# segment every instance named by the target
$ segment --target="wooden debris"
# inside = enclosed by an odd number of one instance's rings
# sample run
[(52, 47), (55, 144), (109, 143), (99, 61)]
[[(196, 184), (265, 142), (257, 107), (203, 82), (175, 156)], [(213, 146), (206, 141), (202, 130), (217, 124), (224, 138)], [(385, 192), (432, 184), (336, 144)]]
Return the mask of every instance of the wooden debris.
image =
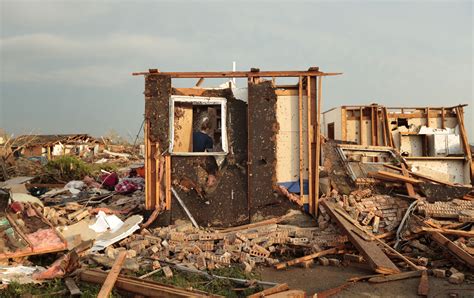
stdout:
[(266, 297), (269, 295), (278, 293), (283, 292), (289, 290), (288, 284), (284, 283), (285, 284), (279, 284), (275, 286), (253, 294), (246, 297), (248, 298), (251, 298)]
[(289, 261), (276, 264), (275, 267), (277, 269), (283, 269), (290, 266), (301, 263), (305, 261), (311, 260), (318, 257), (324, 256), (330, 254), (334, 254), (338, 253), (338, 249), (336, 248), (332, 248), (327, 250), (326, 250), (315, 253), (309, 255), (294, 259)]
[(421, 270), (419, 271), (412, 271), (399, 273), (395, 274), (380, 276), (373, 277), (368, 279), (369, 282), (374, 283), (380, 283), (392, 281), (401, 280), (421, 276), (422, 272)]
[(346, 218), (337, 213), (335, 207), (334, 203), (324, 200), (322, 203), (323, 205), (332, 217), (339, 225), (344, 231), (351, 241), (351, 242), (359, 251), (362, 254), (369, 264), (376, 272), (388, 274), (399, 273), (400, 271), (396, 266), (381, 250), (374, 241), (369, 241), (362, 238), (353, 230), (358, 228), (351, 222)]
[(112, 290), (117, 279), (122, 268), (122, 265), (125, 260), (126, 256), (126, 251), (121, 251), (117, 257), (117, 258), (114, 264), (106, 278), (103, 284), (101, 289), (98, 294), (97, 298), (108, 298), (110, 293)]
[(166, 278), (171, 278), (173, 277), (173, 273), (169, 266), (166, 266), (162, 268), (164, 275), (165, 273)]
[[(165, 296), (172, 297), (217, 297), (216, 295), (212, 295), (208, 293), (196, 290), (191, 291), (168, 285), (161, 284), (150, 280), (146, 280), (119, 275), (115, 284), (116, 288), (124, 290), (131, 293), (142, 295), (148, 297), (161, 297)], [(80, 273), (81, 280), (94, 283), (103, 283), (106, 279), (107, 274), (108, 273), (96, 270), (85, 270)]]
[(441, 247), (446, 248), (460, 260), (462, 261), (472, 268), (474, 268), (474, 257), (450, 240), (438, 232), (428, 232), (432, 239), (436, 241)]
[(428, 296), (429, 292), (429, 285), (428, 274), (426, 270), (422, 271), (418, 288), (418, 295), (424, 296)]
[(82, 293), (75, 282), (72, 278), (68, 277), (69, 278), (65, 278), (65, 284), (69, 291), (71, 296), (81, 296), (82, 294)]

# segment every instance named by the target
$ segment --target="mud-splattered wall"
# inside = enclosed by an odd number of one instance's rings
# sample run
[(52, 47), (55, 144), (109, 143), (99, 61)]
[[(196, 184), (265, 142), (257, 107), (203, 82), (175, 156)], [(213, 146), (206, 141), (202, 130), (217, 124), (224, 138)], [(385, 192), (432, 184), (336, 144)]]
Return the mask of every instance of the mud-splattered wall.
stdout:
[[(172, 156), (172, 174), (173, 186), (187, 206), (199, 224), (205, 226), (209, 225), (216, 226), (229, 226), (247, 223), (249, 220), (248, 211), (247, 188), (247, 104), (241, 100), (235, 99), (230, 88), (220, 90), (207, 90), (199, 95), (206, 97), (223, 97), (227, 99), (227, 135), (229, 143), (229, 152), (221, 166), (217, 170), (215, 158), (211, 156)], [(172, 220), (187, 217), (174, 199), (172, 205)], [(214, 183), (209, 183), (209, 174), (217, 178)], [(174, 89), (172, 94), (183, 95), (178, 89)]]
[(264, 81), (256, 84), (250, 82), (248, 87), (249, 131), (249, 174), (248, 178), (249, 188), (249, 204), (252, 221), (256, 221), (269, 215), (275, 216), (284, 214), (289, 208), (294, 207), (285, 197), (281, 196), (276, 192), (275, 187), (277, 183), (276, 178), (276, 138), (279, 128), (276, 111), (277, 105), (277, 96), (272, 81)]
[[(207, 90), (200, 89), (197, 95), (207, 97), (223, 97), (227, 99), (227, 119), (228, 154), (218, 168), (215, 158), (211, 156), (171, 156), (171, 169), (172, 185), (195, 218), (200, 226), (230, 226), (243, 224), (269, 216), (283, 215), (289, 208), (294, 207), (286, 198), (278, 195), (274, 189), (276, 182), (275, 168), (276, 162), (276, 137), (279, 127), (276, 118), (276, 98), (275, 89), (270, 81), (257, 84), (249, 84), (248, 104), (235, 98), (231, 89)], [(161, 152), (165, 152), (169, 145), (169, 100), (171, 95), (189, 95), (189, 93), (171, 87), (170, 77), (160, 76), (146, 76), (146, 117), (151, 120), (150, 131), (150, 140), (160, 142)], [(171, 221), (188, 218), (174, 198), (171, 207)], [(210, 175), (215, 176), (216, 180), (211, 182)], [(251, 154), (249, 159), (248, 153), (249, 148)], [(246, 119), (250, 110), (250, 118)], [(248, 168), (248, 160), (252, 163)]]

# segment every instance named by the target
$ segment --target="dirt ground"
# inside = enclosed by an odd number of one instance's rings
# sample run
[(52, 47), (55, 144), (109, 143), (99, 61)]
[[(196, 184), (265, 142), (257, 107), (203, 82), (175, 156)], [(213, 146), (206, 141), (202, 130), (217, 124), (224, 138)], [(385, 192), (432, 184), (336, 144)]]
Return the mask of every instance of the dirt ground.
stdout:
[[(263, 280), (283, 283), (287, 283), (291, 289), (304, 289), (309, 297), (316, 293), (325, 290), (337, 287), (345, 283), (348, 278), (373, 274), (372, 272), (352, 267), (335, 267), (331, 266), (325, 267), (316, 265), (311, 268), (307, 269), (295, 267), (284, 270), (277, 270), (273, 268), (267, 267), (259, 269)], [(349, 286), (333, 297), (418, 297), (417, 292), (419, 282), (419, 278), (413, 278), (404, 280), (377, 284), (366, 282), (359, 282)], [(429, 276), (429, 280), (430, 290), (429, 297), (470, 297), (474, 297), (474, 284), (470, 284), (466, 281), (461, 285), (455, 285), (451, 284), (446, 280)], [(450, 294), (457, 294), (454, 296), (450, 296)]]

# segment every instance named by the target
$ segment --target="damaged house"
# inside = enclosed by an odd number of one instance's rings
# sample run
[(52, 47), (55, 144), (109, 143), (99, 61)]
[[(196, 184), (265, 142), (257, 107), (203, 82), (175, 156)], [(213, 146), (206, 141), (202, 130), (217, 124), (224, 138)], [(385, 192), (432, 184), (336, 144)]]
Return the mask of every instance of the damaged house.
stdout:
[[(145, 76), (145, 87), (146, 209), (164, 211), (159, 217), (169, 222), (186, 216), (178, 204), (179, 200), (171, 200), (172, 193), (185, 205), (199, 225), (228, 226), (252, 222), (270, 216), (283, 215), (288, 209), (303, 206), (312, 214), (316, 214), (319, 195), (319, 167), (320, 145), (320, 109), (323, 77), (339, 74), (322, 72), (317, 68), (311, 68), (307, 71), (262, 71), (255, 69), (245, 72), (160, 72), (156, 70), (133, 74)], [(208, 89), (199, 87), (203, 80), (210, 78), (248, 78), (247, 88), (237, 88), (230, 82), (226, 87)], [(204, 152), (193, 136), (203, 131), (203, 122), (212, 145)], [(182, 78), (194, 78), (198, 81), (193, 88), (173, 88), (173, 80)], [(298, 80), (297, 85), (278, 85), (276, 79), (292, 77)]]
[(51, 159), (58, 156), (69, 155), (83, 156), (88, 155), (96, 155), (99, 151), (100, 147), (103, 147), (103, 143), (100, 141), (86, 134), (64, 134), (62, 135), (23, 135), (16, 138), (12, 144), (12, 151), (14, 151), (16, 157), (24, 156), (25, 157), (38, 157), (42, 156)]
[(331, 109), (322, 114), (322, 133), (330, 139), (337, 140), (347, 143), (369, 146), (386, 146), (395, 148), (407, 162), (413, 172), (435, 179), (463, 185), (472, 183), (473, 166), (471, 150), (468, 140), (464, 123), (463, 105), (448, 107), (386, 107), (375, 104), (365, 106), (344, 106)]

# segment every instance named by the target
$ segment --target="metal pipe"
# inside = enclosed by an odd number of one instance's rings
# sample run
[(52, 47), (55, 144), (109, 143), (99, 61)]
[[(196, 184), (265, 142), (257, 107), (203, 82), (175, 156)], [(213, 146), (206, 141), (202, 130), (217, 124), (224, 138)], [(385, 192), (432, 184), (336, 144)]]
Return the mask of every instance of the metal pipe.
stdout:
[(177, 193), (173, 187), (171, 187), (171, 190), (173, 194), (185, 212), (191, 221), (194, 227), (199, 228), (199, 226), (190, 212), (182, 200)]

